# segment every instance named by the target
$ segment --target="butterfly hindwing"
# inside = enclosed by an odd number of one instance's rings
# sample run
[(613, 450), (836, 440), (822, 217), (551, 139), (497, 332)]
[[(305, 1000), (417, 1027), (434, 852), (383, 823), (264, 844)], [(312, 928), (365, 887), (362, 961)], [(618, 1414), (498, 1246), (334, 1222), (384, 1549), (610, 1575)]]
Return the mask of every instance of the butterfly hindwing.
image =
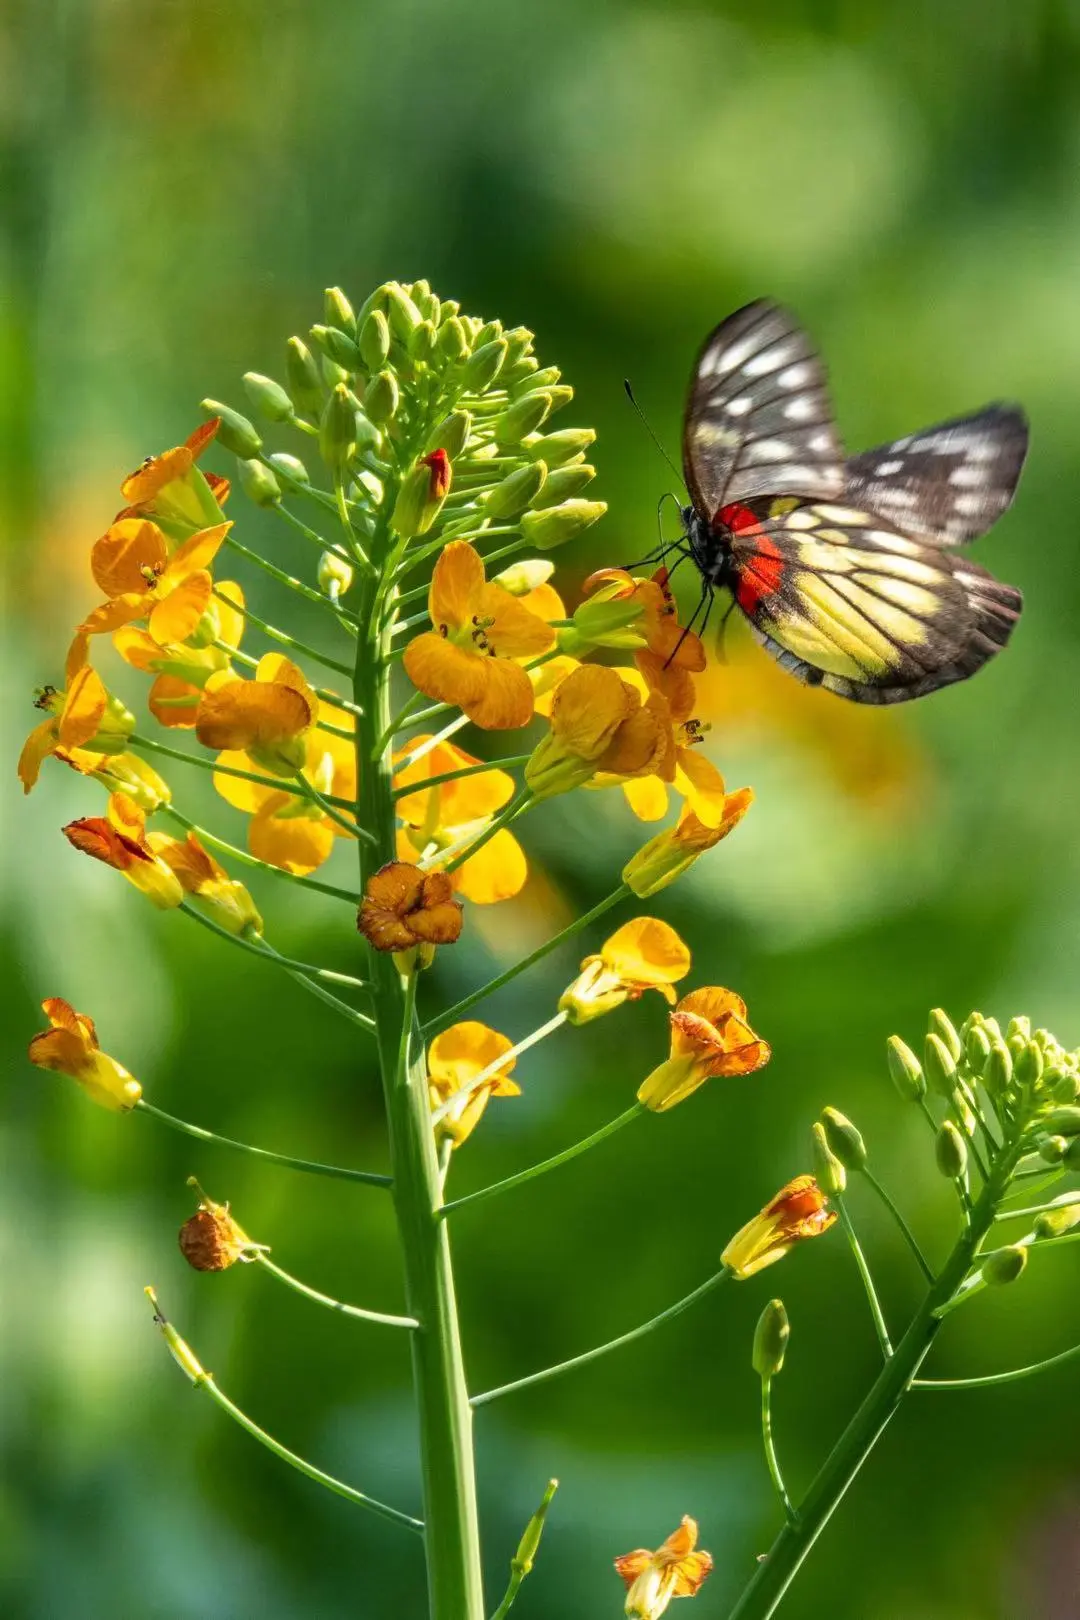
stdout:
[(957, 554), (897, 532), (869, 511), (826, 504), (791, 504), (759, 502), (732, 531), (734, 594), (757, 636), (778, 661), (800, 679), (856, 701), (881, 704), (913, 699), (970, 676), (1006, 643), (1021, 610), (1021, 594)]
[(715, 328), (701, 349), (693, 376), (685, 418), (683, 448), (685, 478), (697, 510), (707, 519), (727, 502), (752, 499), (777, 492), (818, 500), (839, 499), (844, 487), (843, 454), (827, 397), (825, 367), (806, 334), (788, 311), (766, 299), (742, 308)]
[(1027, 450), (1028, 432), (1026, 417), (1018, 406), (994, 404), (971, 416), (945, 422), (852, 457), (846, 464), (845, 499), (909, 534), (942, 545), (960, 545), (985, 533), (1011, 505)]

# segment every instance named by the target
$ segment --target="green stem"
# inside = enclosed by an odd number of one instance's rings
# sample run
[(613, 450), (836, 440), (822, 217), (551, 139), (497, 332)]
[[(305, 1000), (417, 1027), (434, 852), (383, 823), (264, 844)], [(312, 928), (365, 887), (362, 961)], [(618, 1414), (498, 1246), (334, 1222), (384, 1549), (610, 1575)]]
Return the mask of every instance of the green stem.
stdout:
[(593, 1133), (569, 1147), (521, 1172), (444, 1204), (441, 1213), (444, 1217), (452, 1212), (524, 1184), (572, 1160), (605, 1140), (631, 1121), (644, 1115), (648, 1111), (636, 1102), (632, 1107)]
[(352, 815), (348, 816), (336, 809), (332, 799), (320, 793), (301, 771), (297, 773), (297, 780), (305, 796), (317, 805), (331, 821), (343, 829), (348, 836), (373, 843), (373, 835), (356, 823), (354, 808)]
[(764, 1452), (770, 1477), (789, 1524), (796, 1524), (798, 1516), (785, 1485), (777, 1456), (772, 1428), (771, 1405), (771, 1376), (761, 1378), (761, 1422)]
[(1069, 1363), (1080, 1357), (1080, 1345), (1076, 1345), (1045, 1360), (999, 1373), (955, 1379), (914, 1379), (911, 1385), (912, 1389), (953, 1391), (987, 1387), (1021, 1380), (1055, 1367)]
[(416, 1329), (419, 1325), (414, 1317), (382, 1313), (343, 1303), (305, 1284), (271, 1261), (265, 1253), (257, 1252), (252, 1258), (264, 1269), (298, 1294), (345, 1316), (378, 1324), (411, 1329)]
[(868, 1184), (879, 1198), (901, 1231), (927, 1281), (933, 1283), (934, 1274), (905, 1218), (884, 1186), (870, 1170), (864, 1165), (861, 1172)]
[(346, 549), (338, 543), (329, 540), (317, 531), (313, 530), (285, 506), (283, 502), (277, 502), (273, 509), (279, 517), (283, 519), (297, 532), (324, 552), (328, 551), (336, 554), (348, 562), (353, 562)]
[(265, 635), (270, 639), (336, 672), (347, 675), (351, 674), (350, 666), (334, 659), (270, 624), (245, 605), (242, 609), (227, 596), (222, 596), (221, 592), (215, 591), (215, 595), (228, 603), (235, 610), (240, 612)]
[(183, 815), (171, 805), (163, 805), (157, 813), (168, 817), (192, 833), (205, 845), (209, 845), (245, 865), (287, 880), (292, 883), (346, 902), (356, 907), (361, 897), (355, 893), (306, 876), (295, 874), (261, 859), (219, 837)]
[[(407, 725), (411, 727), (415, 723), (410, 719), (423, 695), (414, 691), (409, 697), (399, 711), (391, 718), (373, 746), (372, 758), (375, 759), (381, 756), (392, 741), (395, 734)], [(453, 705), (445, 704), (437, 706), (440, 713), (449, 710)], [(434, 712), (428, 709), (425, 714)]]
[(396, 801), (405, 796), (476, 775), (498, 770), (506, 771), (524, 766), (532, 756), (525, 754), (491, 761), (481, 761), (465, 767), (424, 778), (410, 784), (395, 788), (393, 796)]
[(479, 836), (469, 841), (443, 866), (442, 861), (445, 851), (434, 857), (432, 864), (448, 874), (454, 872), (526, 810), (533, 796), (530, 787), (522, 787), (500, 813), (492, 819)]
[(724, 1267), (703, 1284), (648, 1321), (620, 1336), (568, 1360), (473, 1397), (471, 1403), (474, 1408), (487, 1404), (506, 1395), (549, 1380), (566, 1372), (589, 1363), (629, 1343), (636, 1341), (682, 1313), (713, 1290), (730, 1275), (728, 1268)]
[(510, 1048), (494, 1061), (460, 1087), (431, 1113), (431, 1126), (436, 1127), (471, 1095), (490, 1083), (523, 1053), (560, 1028), (567, 1022), (567, 1013), (558, 1011), (551, 1019)]
[(345, 492), (343, 476), (339, 469), (335, 475), (335, 486), (334, 495), (336, 507), (348, 548), (366, 573), (373, 573), (371, 561), (353, 525)]
[(842, 1195), (835, 1193), (833, 1197), (864, 1287), (882, 1353), (887, 1360), (893, 1353), (889, 1336), (870, 1270)]
[[(231, 932), (196, 909), (190, 900), (184, 900), (178, 909), (204, 927), (229, 943), (290, 972), (291, 977), (299, 974), (310, 979), (323, 980), (366, 991), (370, 989), (366, 981), (284, 956), (260, 938), (260, 943)], [(367, 1027), (373, 1027), (373, 1021), (366, 1020)]]
[(1032, 1206), (1021, 1208), (1002, 1210), (995, 1216), (995, 1220), (1000, 1222), (1009, 1221), (1020, 1218), (1031, 1219), (1048, 1212), (1062, 1209), (1080, 1203), (1080, 1191), (1060, 1196), (1058, 1199)]
[[(290, 575), (229, 534), (225, 543), (240, 555), (263, 570), (268, 575), (298, 595), (324, 608), (331, 606), (325, 594)], [(354, 620), (341, 608), (335, 610), (334, 615), (347, 631), (354, 636), (358, 633)], [(240, 612), (247, 612), (242, 607)]]
[(242, 1153), (301, 1172), (388, 1188), (392, 1186), (391, 1178), (384, 1175), (312, 1161), (274, 1152), (223, 1136), (178, 1118), (151, 1104), (143, 1098), (136, 1105), (136, 1110), (147, 1114), (180, 1132), (201, 1141), (223, 1146)]
[[(304, 791), (288, 779), (246, 771), (240, 768), (223, 765), (217, 760), (206, 759), (169, 746), (137, 733), (132, 733), (129, 741), (137, 747), (150, 749), (182, 762), (210, 772), (252, 782), (277, 792), (281, 792), (316, 802), (305, 785)], [(348, 809), (354, 808), (351, 801), (324, 795), (324, 802)]]

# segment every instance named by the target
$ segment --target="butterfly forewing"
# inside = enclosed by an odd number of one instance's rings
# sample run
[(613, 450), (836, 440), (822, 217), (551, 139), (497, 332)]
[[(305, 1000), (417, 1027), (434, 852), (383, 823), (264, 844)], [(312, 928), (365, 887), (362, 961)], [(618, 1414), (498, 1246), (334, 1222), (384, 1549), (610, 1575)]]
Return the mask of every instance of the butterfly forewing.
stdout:
[(1011, 504), (1027, 451), (1028, 431), (1024, 412), (1015, 406), (994, 404), (969, 417), (951, 420), (852, 457), (846, 464), (846, 499), (909, 534), (943, 545), (960, 545), (985, 533)]
[(829, 404), (824, 366), (811, 342), (788, 311), (766, 299), (744, 307), (719, 325), (702, 346), (693, 376), (685, 421), (683, 450), (686, 481), (699, 514), (708, 522), (725, 503), (781, 494), (821, 500), (838, 499), (844, 488), (843, 454)]

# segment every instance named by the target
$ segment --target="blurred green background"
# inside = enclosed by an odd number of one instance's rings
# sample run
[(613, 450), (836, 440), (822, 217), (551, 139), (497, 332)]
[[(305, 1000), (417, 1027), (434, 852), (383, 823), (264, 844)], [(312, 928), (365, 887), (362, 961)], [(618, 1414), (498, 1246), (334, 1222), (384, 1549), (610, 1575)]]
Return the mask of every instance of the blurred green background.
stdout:
[[(690, 357), (707, 328), (745, 300), (768, 292), (795, 305), (826, 350), (845, 441), (857, 449), (1002, 396), (1026, 403), (1035, 446), (1016, 506), (977, 556), (1024, 589), (1028, 604), (1013, 646), (975, 680), (897, 713), (866, 713), (797, 688), (736, 638), (712, 679), (711, 751), (733, 784), (754, 783), (759, 803), (736, 835), (649, 907), (681, 928), (695, 953), (694, 982), (733, 985), (776, 1050), (771, 1068), (746, 1083), (713, 1082), (684, 1109), (633, 1129), (559, 1175), (460, 1218), (455, 1235), (470, 1380), (482, 1388), (571, 1354), (652, 1314), (709, 1273), (729, 1233), (808, 1160), (808, 1123), (830, 1101), (860, 1121), (879, 1170), (936, 1253), (955, 1220), (918, 1117), (891, 1093), (882, 1058), (890, 1031), (919, 1042), (928, 1006), (1030, 1016), (1078, 1041), (1077, 496), (1080, 389), (1080, 9), (1073, 0), (716, 4), (346, 0), (10, 0), (3, 10), (0, 464), (7, 550), (4, 1036), (10, 1067), (1, 1130), (0, 1609), (26, 1620), (227, 1620), (421, 1615), (418, 1546), (284, 1469), (187, 1388), (153, 1330), (141, 1289), (147, 1281), (228, 1392), (290, 1445), (391, 1501), (419, 1500), (405, 1353), (395, 1334), (336, 1320), (247, 1269), (196, 1278), (175, 1250), (191, 1171), (296, 1273), (340, 1296), (394, 1310), (400, 1290), (388, 1200), (198, 1148), (142, 1119), (109, 1117), (24, 1061), (42, 995), (61, 994), (88, 1011), (156, 1103), (214, 1128), (298, 1153), (381, 1167), (384, 1135), (370, 1053), (288, 981), (166, 914), (62, 842), (59, 824), (101, 808), (98, 787), (50, 764), (33, 799), (19, 797), (13, 770), (35, 683), (57, 679), (68, 629), (94, 598), (85, 558), (131, 465), (189, 432), (205, 393), (241, 403), (241, 371), (281, 372), (283, 338), (321, 318), (321, 288), (339, 282), (359, 301), (382, 278), (423, 276), (470, 311), (528, 324), (579, 391), (572, 419), (593, 424), (607, 518), (588, 545), (557, 557), (568, 596), (588, 568), (646, 551), (669, 474), (623, 400), (625, 375), (674, 449)], [(547, 1476), (563, 1481), (538, 1566), (514, 1610), (525, 1620), (593, 1620), (622, 1611), (610, 1558), (696, 1514), (718, 1567), (693, 1612), (721, 1617), (779, 1525), (759, 1451), (749, 1336), (763, 1302), (781, 1290), (794, 1326), (775, 1417), (792, 1486), (802, 1488), (873, 1376), (877, 1351), (856, 1278), (840, 1238), (814, 1245), (616, 1358), (480, 1413), (477, 1431), (491, 1601)], [(1066, 1620), (1080, 1612), (1080, 1493), (1075, 1370), (992, 1392), (912, 1398), (833, 1522), (783, 1611), (793, 1620)], [(529, 1054), (520, 1101), (495, 1104), (454, 1168), (461, 1193), (550, 1153), (621, 1111), (666, 1042), (655, 997)], [(455, 998), (599, 897), (641, 833), (617, 795), (576, 795), (524, 823), (537, 875), (520, 903), (477, 914), (425, 992)], [(953, 1321), (934, 1355), (943, 1376), (1038, 1358), (1077, 1338), (1080, 1302), (1070, 1250)], [(277, 948), (346, 967), (358, 953), (349, 912), (270, 880), (257, 888)], [(570, 949), (514, 983), (485, 1014), (516, 1038), (544, 1019), (582, 952)], [(852, 1198), (896, 1319), (916, 1297), (909, 1260), (857, 1188)], [(176, 801), (235, 838), (242, 819), (177, 766)], [(244, 539), (306, 569), (312, 559), (238, 500)], [(253, 604), (272, 617), (295, 612), (268, 581), (244, 576)]]

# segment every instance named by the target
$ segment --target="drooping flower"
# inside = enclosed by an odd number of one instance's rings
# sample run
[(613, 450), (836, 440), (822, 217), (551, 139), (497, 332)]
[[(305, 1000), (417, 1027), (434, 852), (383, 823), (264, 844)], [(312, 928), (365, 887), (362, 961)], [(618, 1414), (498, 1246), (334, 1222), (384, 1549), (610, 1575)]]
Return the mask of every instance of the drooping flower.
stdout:
[(655, 1112), (666, 1111), (683, 1101), (713, 1075), (733, 1076), (750, 1074), (767, 1064), (771, 1055), (770, 1048), (747, 1023), (745, 1002), (733, 992), (719, 987), (705, 987), (683, 998), (670, 1016), (670, 1058), (652, 1071), (637, 1092), (638, 1101)]
[(243, 751), (265, 770), (284, 777), (293, 777), (305, 767), (307, 755), (307, 735), (318, 719), (319, 703), (301, 670), (283, 655), (270, 653), (260, 660), (252, 680), (232, 679), (209, 685), (201, 696), (196, 713), (195, 728), (199, 741), (209, 748), (225, 752)]
[(221, 509), (229, 494), (229, 481), (214, 474), (204, 475), (195, 464), (212, 442), (220, 424), (219, 418), (211, 418), (197, 427), (184, 444), (147, 459), (120, 486), (127, 505), (117, 516), (117, 521), (138, 517), (151, 517), (173, 538), (183, 538), (197, 530), (220, 521)]
[(435, 1037), (428, 1048), (427, 1059), (430, 1098), (433, 1111), (447, 1104), (451, 1104), (436, 1126), (436, 1139), (449, 1139), (455, 1148), (465, 1141), (481, 1118), (491, 1097), (520, 1095), (520, 1087), (509, 1078), (517, 1060), (512, 1058), (480, 1085), (475, 1084), (479, 1077), (512, 1049), (512, 1042), (503, 1034), (478, 1021), (465, 1021), (453, 1025)]
[(175, 874), (185, 894), (196, 908), (229, 933), (243, 936), (262, 935), (263, 920), (250, 893), (241, 881), (231, 878), (226, 870), (204, 847), (195, 833), (189, 831), (185, 839), (175, 839), (159, 832), (151, 832), (147, 838), (148, 846)]
[(796, 1243), (819, 1235), (830, 1228), (838, 1218), (836, 1212), (828, 1209), (826, 1197), (812, 1175), (804, 1174), (787, 1183), (762, 1211), (737, 1232), (723, 1251), (721, 1258), (736, 1279), (743, 1280), (781, 1259)]
[(171, 791), (166, 781), (141, 757), (131, 752), (102, 755), (76, 746), (70, 749), (56, 748), (53, 756), (81, 774), (92, 777), (102, 783), (110, 793), (126, 792), (148, 815), (171, 802)]
[(144, 813), (133, 799), (125, 793), (115, 793), (110, 796), (107, 816), (78, 819), (63, 828), (64, 835), (75, 848), (119, 871), (160, 909), (169, 909), (180, 905), (184, 897), (184, 890), (179, 879), (168, 864), (154, 851), (146, 837)]
[(188, 1184), (195, 1186), (201, 1195), (197, 1212), (182, 1224), (178, 1236), (179, 1247), (185, 1259), (192, 1268), (199, 1271), (222, 1271), (239, 1262), (250, 1263), (268, 1247), (251, 1240), (231, 1215), (229, 1205), (217, 1203), (207, 1197), (191, 1177)]
[(135, 1107), (141, 1096), (141, 1086), (118, 1061), (101, 1051), (93, 1020), (87, 1015), (78, 1013), (62, 998), (48, 998), (41, 1004), (52, 1028), (34, 1036), (29, 1045), (29, 1060), (39, 1067), (64, 1074), (76, 1081), (94, 1102), (113, 1111), (127, 1111)]
[[(397, 800), (396, 811), (403, 825), (399, 828), (398, 851), (404, 860), (431, 859), (441, 850), (459, 852), (484, 832), (494, 815), (507, 804), (514, 794), (514, 780), (508, 773), (493, 767), (456, 780), (426, 787), (428, 779), (483, 763), (447, 740), (428, 746), (432, 738), (421, 735), (412, 739), (403, 765), (395, 777), (396, 788), (415, 788)], [(527, 862), (520, 845), (508, 828), (502, 828), (450, 874), (454, 890), (475, 903), (486, 904), (508, 899), (519, 893), (527, 878)], [(421, 757), (409, 763), (410, 756), (422, 750)]]
[(625, 924), (609, 937), (598, 954), (586, 957), (581, 964), (581, 973), (562, 995), (558, 1005), (573, 1024), (579, 1025), (613, 1010), (628, 1000), (638, 1000), (647, 989), (658, 990), (673, 1006), (677, 998), (672, 987), (690, 971), (691, 953), (674, 929), (661, 920), (649, 917), (638, 917)]
[(426, 873), (410, 863), (395, 861), (386, 864), (369, 878), (359, 911), (358, 927), (376, 950), (397, 952), (455, 942), (460, 935), (462, 924), (462, 907), (454, 897), (450, 878), (439, 872)]
[(615, 1559), (615, 1569), (628, 1588), (625, 1613), (634, 1620), (660, 1620), (674, 1597), (693, 1597), (714, 1567), (709, 1552), (697, 1549), (698, 1527), (694, 1518), (684, 1516), (678, 1529), (669, 1536), (658, 1550), (638, 1549)]
[[(239, 648), (245, 624), (244, 599), (240, 585), (224, 580), (217, 585), (196, 633), (183, 642), (160, 645), (147, 631), (129, 624), (115, 631), (112, 644), (128, 664), (155, 677), (147, 697), (147, 707), (161, 725), (171, 728), (194, 728), (202, 690), (234, 675), (229, 654), (223, 648)], [(203, 635), (204, 626), (209, 631), (206, 640)]]
[(704, 646), (696, 633), (679, 625), (676, 603), (668, 585), (668, 570), (660, 568), (648, 579), (632, 575), (624, 569), (608, 568), (596, 572), (586, 579), (583, 588), (595, 602), (632, 600), (643, 604), (641, 615), (635, 625), (648, 647), (661, 661), (691, 671), (702, 671), (706, 665)]
[(404, 668), (416, 687), (430, 697), (455, 704), (483, 729), (504, 730), (524, 726), (533, 715), (533, 689), (527, 673), (515, 659), (537, 657), (553, 648), (555, 631), (500, 585), (486, 581), (483, 560), (469, 543), (453, 539), (444, 547), (434, 568), (429, 597), (429, 612), (434, 629), (416, 636), (405, 649)]
[(698, 857), (728, 835), (747, 812), (754, 797), (752, 789), (744, 788), (725, 795), (723, 818), (716, 827), (705, 826), (685, 804), (677, 824), (657, 834), (637, 851), (622, 870), (623, 881), (640, 898), (650, 897), (673, 882), (694, 864)]
[(550, 730), (535, 749), (525, 769), (525, 780), (537, 798), (549, 797), (589, 781), (600, 770), (625, 778), (651, 774), (663, 757), (666, 746), (664, 718), (654, 705), (642, 702), (640, 693), (613, 669), (596, 665), (582, 665), (566, 676), (555, 689), (551, 703)]
[(104, 756), (122, 753), (135, 725), (134, 717), (119, 700), (109, 694), (95, 671), (85, 663), (71, 678), (63, 693), (51, 687), (44, 688), (35, 700), (35, 707), (46, 711), (49, 717), (34, 728), (26, 740), (18, 761), (18, 773), (27, 794), (36, 784), (43, 761), (51, 755), (78, 749)]

